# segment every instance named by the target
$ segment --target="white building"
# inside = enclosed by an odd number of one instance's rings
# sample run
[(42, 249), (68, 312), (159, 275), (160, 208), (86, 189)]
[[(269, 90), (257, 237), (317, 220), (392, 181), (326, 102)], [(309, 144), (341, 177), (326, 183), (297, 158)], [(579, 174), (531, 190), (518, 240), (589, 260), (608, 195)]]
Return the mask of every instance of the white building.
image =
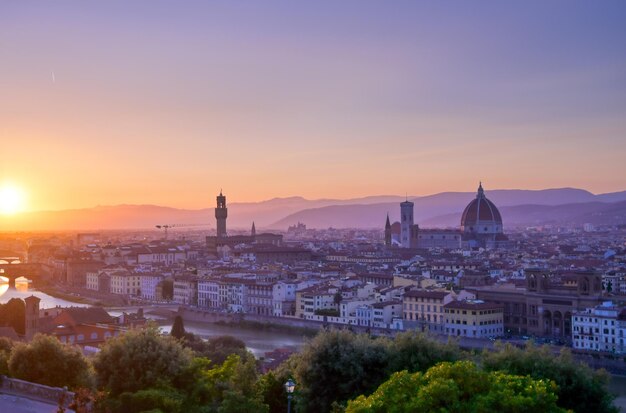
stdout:
[(91, 272), (87, 272), (86, 275), (86, 288), (90, 290), (98, 291), (99, 289), (99, 272), (95, 271)]
[(175, 277), (173, 285), (173, 301), (180, 304), (187, 305), (197, 305), (198, 293), (197, 287), (198, 283), (196, 276), (187, 275), (183, 275), (181, 276)]
[(391, 325), (394, 319), (401, 318), (403, 313), (403, 302), (398, 300), (394, 301), (378, 302), (371, 305), (372, 309), (372, 324), (374, 327), (389, 328)]
[(626, 272), (610, 271), (602, 275), (602, 282), (606, 291), (615, 294), (626, 295)]
[(294, 316), (295, 314), (296, 293), (298, 285), (297, 281), (280, 281), (273, 284), (272, 296), (273, 315), (281, 317), (284, 316)]
[(604, 302), (603, 304), (593, 308), (589, 308), (582, 311), (574, 312), (572, 316), (572, 331), (573, 347), (576, 349), (609, 352), (621, 354), (626, 353), (626, 308), (622, 307), (618, 307), (609, 302)]
[(219, 285), (219, 280), (207, 278), (198, 280), (198, 306), (204, 308), (210, 308), (214, 309), (221, 308), (220, 304)]
[(315, 315), (316, 311), (323, 310), (335, 310), (339, 314), (339, 306), (336, 297), (337, 292), (339, 291), (337, 287), (319, 286), (318, 285), (296, 291), (296, 317), (305, 318)]
[(140, 274), (140, 294), (142, 298), (149, 300), (156, 300), (162, 297), (157, 297), (157, 287), (159, 283), (163, 281), (164, 277), (163, 275), (155, 274)]
[(106, 273), (110, 276), (110, 292), (115, 294), (132, 295), (137, 295), (140, 293), (141, 283), (140, 274), (124, 269), (117, 269)]
[(227, 309), (229, 312), (243, 313), (247, 312), (248, 308), (247, 304), (248, 284), (254, 283), (254, 280), (244, 279), (225, 279), (220, 280), (219, 287), (219, 296), (220, 306)]
[(137, 264), (154, 263), (162, 263), (168, 265), (172, 265), (176, 263), (185, 261), (187, 259), (187, 255), (186, 251), (177, 248), (155, 247), (148, 247), (144, 250), (137, 253)]

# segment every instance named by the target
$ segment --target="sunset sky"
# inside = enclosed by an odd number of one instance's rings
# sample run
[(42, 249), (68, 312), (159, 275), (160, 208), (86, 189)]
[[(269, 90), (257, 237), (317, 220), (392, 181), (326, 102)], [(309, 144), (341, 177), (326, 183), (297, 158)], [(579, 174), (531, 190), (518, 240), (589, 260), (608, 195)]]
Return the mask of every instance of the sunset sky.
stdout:
[(26, 210), (66, 209), (125, 203), (145, 203), (192, 208), (211, 207), (221, 187), (232, 201), (254, 201), (297, 194), (309, 198), (342, 198), (386, 194), (422, 195), (446, 191), (474, 191), (480, 179), (487, 188), (521, 188), (580, 187), (596, 193), (626, 190), (626, 1), (470, 1), (356, 1), (267, 2), (53, 1), (7, 1), (0, 3), (0, 186), (18, 188)]

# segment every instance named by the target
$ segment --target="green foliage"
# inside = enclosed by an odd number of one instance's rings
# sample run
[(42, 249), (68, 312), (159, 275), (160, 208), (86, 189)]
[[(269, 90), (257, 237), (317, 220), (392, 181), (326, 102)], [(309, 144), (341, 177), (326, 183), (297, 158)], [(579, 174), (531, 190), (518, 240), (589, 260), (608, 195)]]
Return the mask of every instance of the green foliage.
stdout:
[(174, 282), (172, 278), (167, 278), (162, 281), (161, 280), (162, 294), (162, 298), (165, 300), (172, 300), (173, 298), (173, 286)]
[(499, 370), (510, 374), (523, 375), (529, 375), (536, 379), (545, 379), (554, 381), (558, 387), (558, 406), (578, 412), (618, 412), (612, 404), (613, 396), (608, 392), (607, 387), (609, 376), (605, 371), (596, 371), (584, 364), (574, 360), (568, 350), (564, 349), (556, 357), (547, 346), (537, 347), (530, 343), (524, 350), (508, 345), (498, 345), (497, 351), (483, 353), (482, 360), (485, 370)]
[(37, 334), (29, 344), (19, 343), (13, 349), (8, 364), (10, 374), (16, 378), (56, 387), (68, 386), (69, 388), (86, 387), (92, 387), (92, 372), (88, 361), (78, 347), (62, 343), (54, 337)]
[(10, 356), (12, 350), (15, 344), (11, 339), (4, 337), (0, 337), (0, 375), (9, 375), (9, 370), (8, 363)]
[(191, 333), (186, 333), (182, 344), (191, 349), (199, 356), (207, 358), (216, 364), (222, 364), (230, 355), (235, 354), (241, 357), (247, 357), (248, 351), (244, 342), (241, 340), (231, 336), (221, 336), (205, 340), (198, 336)]
[(408, 370), (409, 372), (424, 371), (438, 363), (444, 361), (456, 361), (462, 358), (461, 352), (456, 342), (451, 342), (443, 344), (422, 333), (413, 331), (408, 331), (397, 335), (391, 343), (389, 349), (390, 358), (388, 368), (388, 374), (403, 370)]
[(321, 333), (308, 343), (300, 354), (296, 356), (296, 363), (294, 371), (295, 379), (298, 384), (301, 396), (298, 401), (298, 405), (304, 412), (329, 412), (333, 401), (343, 402), (360, 394), (371, 392), (388, 377), (386, 372), (388, 360), (388, 339), (373, 339), (365, 335), (358, 335), (345, 331), (330, 331)]
[(269, 406), (269, 413), (283, 413), (287, 411), (287, 402), (286, 393), (284, 387), (284, 383), (289, 379), (289, 375), (270, 371), (259, 378), (257, 385), (258, 391), (260, 394), (264, 403)]
[[(392, 373), (400, 370), (423, 371), (441, 361), (455, 361), (460, 359), (462, 355), (456, 343), (442, 344), (419, 332), (410, 332), (399, 334), (393, 341), (383, 338), (372, 338), (366, 335), (355, 335), (349, 331), (323, 331), (306, 345), (301, 353), (290, 359), (291, 367), (289, 373), (293, 372), (299, 388), (298, 406), (305, 412), (331, 412), (333, 402), (340, 404), (361, 394), (373, 392)], [(269, 390), (266, 386), (264, 394)]]
[(25, 303), (22, 299), (16, 298), (12, 298), (5, 304), (0, 304), (0, 326), (8, 326), (13, 328), (18, 335), (25, 335)]
[(315, 310), (314, 314), (317, 315), (335, 317), (339, 317), (340, 313), (339, 310), (335, 309), (317, 309), (319, 310)]
[(151, 411), (158, 411), (164, 413), (180, 413), (184, 412), (183, 407), (183, 396), (178, 392), (172, 389), (147, 389), (132, 393), (122, 393), (119, 398), (119, 403), (116, 407), (116, 411), (128, 413), (137, 413)]
[(186, 412), (204, 411), (209, 412), (216, 412), (221, 408), (228, 409), (232, 406), (254, 406), (254, 411), (260, 413), (267, 411), (267, 407), (264, 403), (256, 385), (258, 378), (256, 368), (256, 359), (250, 354), (243, 358), (236, 355), (230, 355), (222, 365), (213, 366), (209, 360), (204, 358), (196, 358), (181, 376), (173, 385), (186, 395), (184, 406)]
[(177, 315), (174, 320), (170, 334), (174, 337), (178, 339), (183, 339), (185, 336), (185, 330), (183, 320), (181, 316)]
[(225, 396), (220, 406), (217, 411), (219, 413), (268, 413), (269, 411), (268, 406), (262, 402), (260, 398), (246, 396), (245, 394), (240, 391), (234, 390), (230, 390), (225, 393)]
[(154, 325), (141, 330), (133, 330), (107, 341), (96, 356), (94, 362), (98, 384), (113, 396), (128, 392), (132, 393), (150, 388), (167, 387), (190, 365), (192, 357), (191, 351), (184, 349), (178, 341), (171, 336), (162, 336)]
[(425, 373), (409, 373), (405, 371), (395, 373), (371, 395), (367, 397), (362, 395), (348, 403), (346, 413), (362, 413), (447, 412), (451, 413), (506, 412), (516, 413), (521, 412), (537, 413), (546, 412), (560, 413), (565, 411), (556, 405), (555, 385), (551, 382), (540, 380), (534, 380), (528, 377), (513, 376), (498, 372), (486, 372), (479, 370), (475, 364), (469, 361), (462, 361), (454, 363), (445, 362), (432, 367)]

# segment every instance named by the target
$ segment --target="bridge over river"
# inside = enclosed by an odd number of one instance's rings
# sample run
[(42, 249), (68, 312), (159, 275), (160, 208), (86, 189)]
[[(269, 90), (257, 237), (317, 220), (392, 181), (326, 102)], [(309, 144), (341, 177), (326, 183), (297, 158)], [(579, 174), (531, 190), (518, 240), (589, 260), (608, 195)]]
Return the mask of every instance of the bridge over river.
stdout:
[(0, 276), (7, 278), (10, 287), (15, 287), (15, 280), (18, 278), (23, 277), (35, 282), (46, 279), (50, 279), (52, 275), (52, 267), (48, 265), (39, 263), (22, 263), (18, 260), (8, 261), (7, 258), (0, 258), (0, 262), (6, 262), (4, 263), (0, 263)]

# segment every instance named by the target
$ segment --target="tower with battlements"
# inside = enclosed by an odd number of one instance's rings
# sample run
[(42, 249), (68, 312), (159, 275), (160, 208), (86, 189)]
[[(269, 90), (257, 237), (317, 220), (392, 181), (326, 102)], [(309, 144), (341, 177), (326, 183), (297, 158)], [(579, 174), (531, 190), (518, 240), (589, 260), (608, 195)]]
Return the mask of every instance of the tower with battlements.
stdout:
[(217, 205), (215, 209), (215, 215), (217, 223), (217, 238), (223, 238), (227, 236), (226, 226), (227, 212), (226, 201), (226, 197), (222, 194), (221, 190), (220, 193), (217, 197)]

